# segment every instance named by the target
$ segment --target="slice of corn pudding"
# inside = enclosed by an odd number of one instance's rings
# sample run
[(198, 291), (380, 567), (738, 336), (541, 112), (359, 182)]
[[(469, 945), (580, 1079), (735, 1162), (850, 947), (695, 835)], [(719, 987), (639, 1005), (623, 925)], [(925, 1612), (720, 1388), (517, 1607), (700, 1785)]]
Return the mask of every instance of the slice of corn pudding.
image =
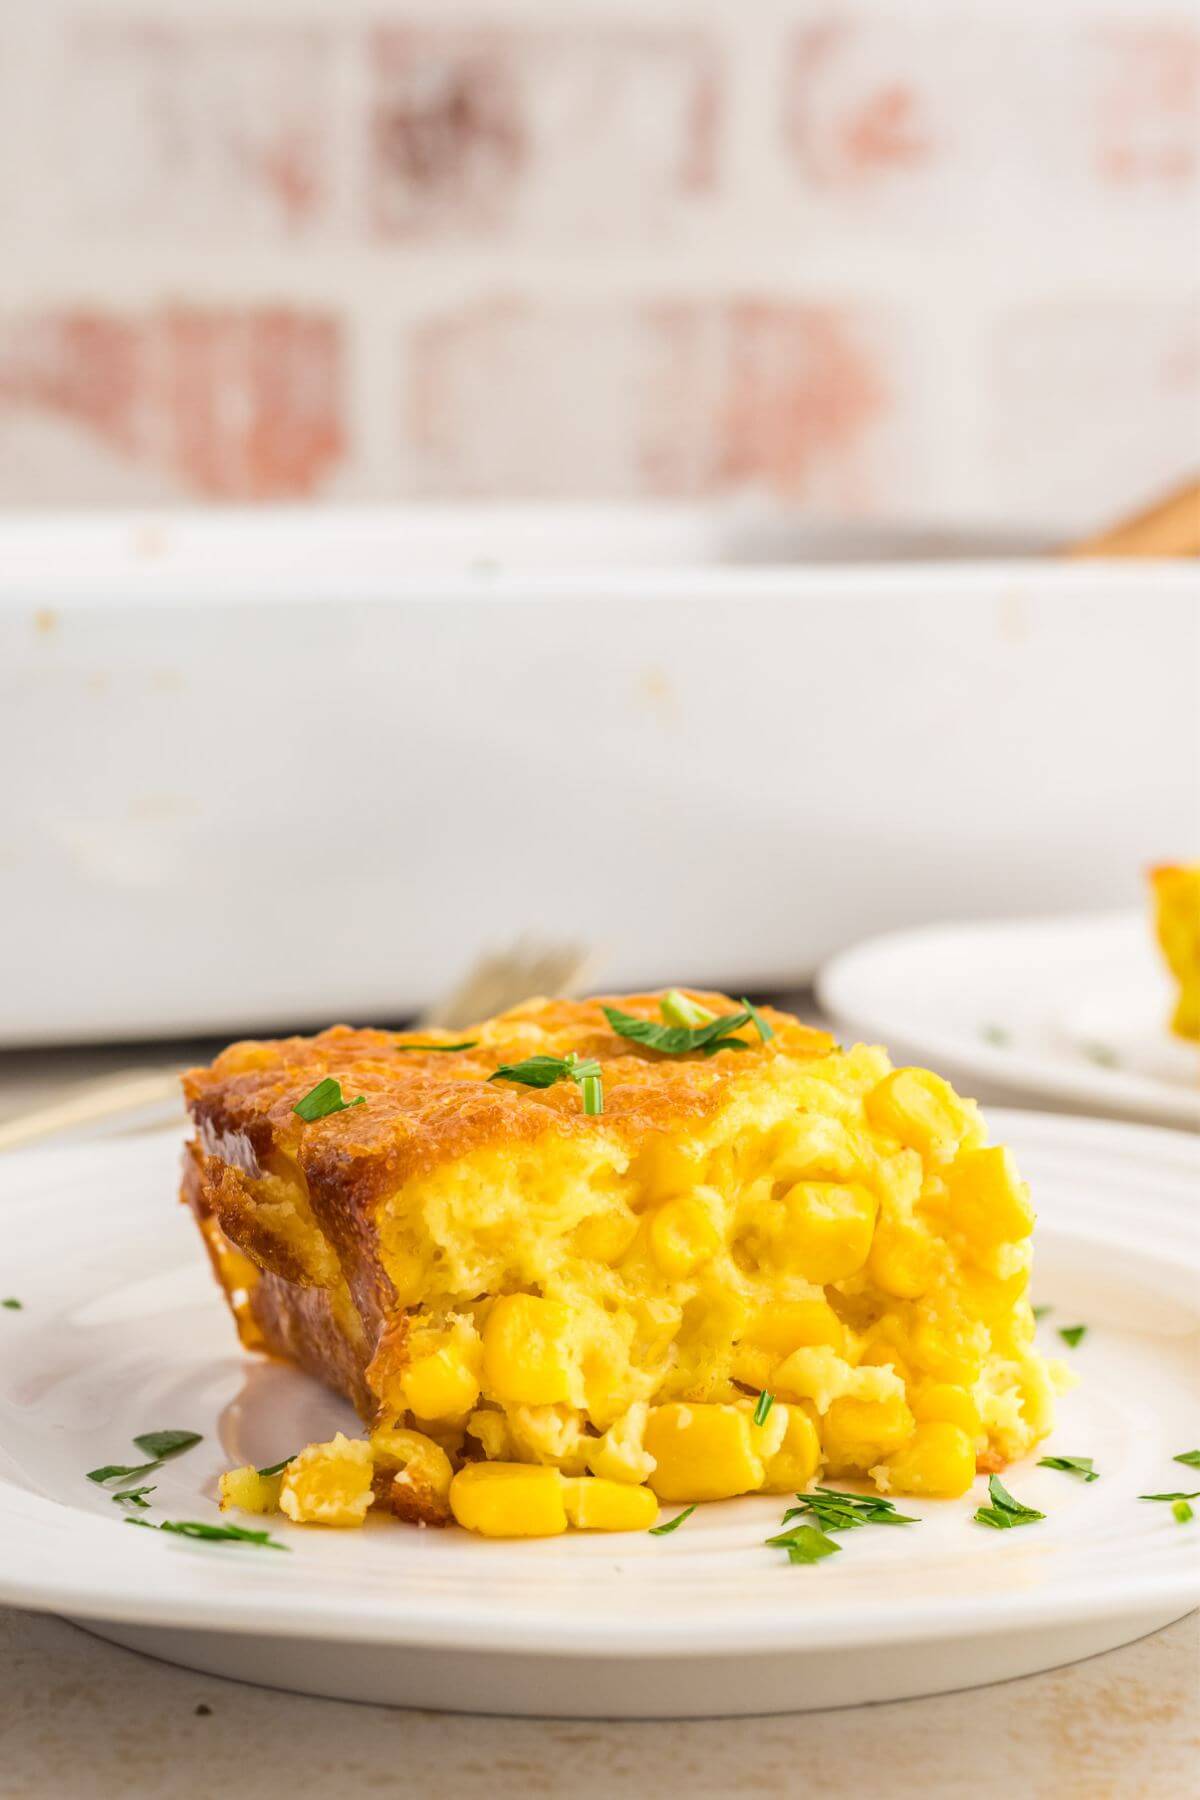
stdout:
[(1150, 874), (1155, 916), (1156, 935), (1164, 958), (1176, 984), (1177, 992), (1171, 1026), (1175, 1035), (1200, 1042), (1200, 864), (1156, 867)]
[[(367, 1424), (370, 1439), (309, 1446), (276, 1478), (241, 1469), (226, 1477), (223, 1502), (329, 1524), (359, 1524), (372, 1503), (418, 1523), (457, 1522), (489, 1536), (549, 1535), (568, 1528), (637, 1529), (653, 1522), (656, 1505), (802, 1490), (816, 1478), (869, 1477), (885, 1492), (950, 1497), (1029, 1450), (1052, 1426), (1052, 1378), (1036, 1352), (1027, 1293), (1034, 1212), (1007, 1150), (989, 1145), (975, 1105), (927, 1070), (892, 1067), (881, 1048), (840, 1049), (828, 1036), (770, 1008), (737, 1028), (740, 1048), (672, 1055), (616, 1035), (600, 1003), (535, 1000), (477, 1027), (470, 1049), (428, 1048), (449, 1038), (336, 1027), (315, 1037), (236, 1044), (184, 1081), (197, 1135), (188, 1152), (185, 1189), (246, 1346), (287, 1358), (350, 1398)], [(600, 1064), (604, 1112), (590, 1116), (574, 1079), (539, 1089), (489, 1077), (504, 1063), (572, 1053)], [(292, 1109), (326, 1077), (338, 1080), (347, 1107), (308, 1124)], [(643, 1020), (660, 1020), (660, 995), (634, 995), (610, 1003)], [(687, 996), (722, 1015), (739, 1009), (722, 995)]]

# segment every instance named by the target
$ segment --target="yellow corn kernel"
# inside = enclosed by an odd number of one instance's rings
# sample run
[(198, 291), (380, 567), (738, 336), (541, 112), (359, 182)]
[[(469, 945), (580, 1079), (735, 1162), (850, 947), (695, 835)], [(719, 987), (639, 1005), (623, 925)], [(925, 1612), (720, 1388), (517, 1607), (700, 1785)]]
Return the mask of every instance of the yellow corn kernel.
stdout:
[(637, 1485), (645, 1482), (653, 1470), (654, 1460), (642, 1446), (649, 1410), (646, 1402), (635, 1402), (593, 1445), (587, 1463), (594, 1475), (606, 1480)]
[(980, 1375), (982, 1349), (986, 1347), (986, 1330), (982, 1326), (925, 1316), (918, 1319), (911, 1333), (911, 1358), (917, 1369), (938, 1381), (972, 1388)]
[(920, 1068), (897, 1068), (867, 1094), (864, 1107), (872, 1127), (933, 1160), (946, 1161), (954, 1155), (971, 1121), (961, 1100), (945, 1080), (931, 1072)]
[(845, 1349), (845, 1326), (826, 1300), (813, 1298), (770, 1303), (753, 1321), (746, 1332), (744, 1341), (766, 1348), (781, 1358), (797, 1348), (826, 1345), (841, 1353)]
[(322, 1524), (337, 1527), (360, 1527), (373, 1500), (371, 1446), (364, 1440), (350, 1440), (340, 1433), (327, 1443), (310, 1444), (291, 1461), (284, 1472), (279, 1499), (281, 1510), (296, 1522)]
[(887, 1294), (903, 1299), (916, 1299), (931, 1286), (935, 1273), (935, 1262), (932, 1243), (927, 1234), (915, 1226), (884, 1220), (876, 1228), (868, 1261), (868, 1271), (875, 1284)]
[(263, 1476), (251, 1465), (223, 1472), (219, 1481), (219, 1504), (222, 1511), (235, 1508), (248, 1513), (269, 1514), (279, 1510), (279, 1499), (284, 1473), (272, 1476)]
[(698, 1501), (725, 1498), (755, 1490), (761, 1485), (764, 1473), (762, 1462), (754, 1451), (749, 1413), (727, 1404), (672, 1403), (650, 1408), (645, 1433), (645, 1447), (656, 1463), (648, 1482), (660, 1499), (670, 1501)]
[(909, 1443), (887, 1458), (883, 1465), (888, 1490), (922, 1496), (948, 1498), (960, 1496), (969, 1489), (976, 1473), (974, 1439), (959, 1425), (941, 1419), (918, 1424)]
[(563, 1494), (566, 1513), (571, 1524), (578, 1529), (606, 1531), (637, 1531), (647, 1529), (653, 1524), (658, 1512), (658, 1501), (649, 1488), (589, 1477), (563, 1479)]
[(585, 1218), (575, 1229), (571, 1238), (572, 1253), (583, 1259), (611, 1265), (619, 1261), (631, 1247), (638, 1230), (638, 1219), (620, 1207)]
[(571, 1375), (567, 1341), (571, 1320), (570, 1309), (562, 1302), (520, 1293), (497, 1298), (489, 1312), (483, 1334), (483, 1368), (485, 1388), (489, 1396), (504, 1402), (531, 1405), (553, 1404), (570, 1399)]
[(878, 1204), (875, 1194), (857, 1183), (797, 1182), (782, 1197), (784, 1221), (774, 1240), (773, 1252), (779, 1263), (819, 1285), (844, 1279), (862, 1268), (868, 1257)]
[(827, 1345), (815, 1345), (797, 1350), (777, 1365), (771, 1378), (770, 1386), (777, 1395), (793, 1401), (807, 1400), (813, 1402), (818, 1412), (824, 1412), (836, 1396), (843, 1392), (854, 1373), (852, 1367)]
[(417, 1522), (435, 1522), (449, 1518), (448, 1496), (453, 1473), (450, 1461), (444, 1450), (430, 1438), (419, 1432), (405, 1429), (382, 1429), (371, 1434), (370, 1445), (375, 1468), (389, 1478), (386, 1490), (387, 1503), (398, 1516)]
[(963, 1152), (947, 1173), (948, 1215), (951, 1223), (969, 1239), (983, 1247), (1028, 1237), (1034, 1227), (1034, 1214), (1025, 1184), (1021, 1181), (1008, 1150), (997, 1146)]
[(992, 1326), (1008, 1324), (1014, 1307), (1028, 1287), (1030, 1275), (1029, 1267), (1021, 1267), (1003, 1280), (972, 1267), (964, 1270), (962, 1279), (963, 1297), (972, 1312)]
[(464, 1333), (431, 1353), (418, 1358), (405, 1369), (399, 1386), (405, 1408), (418, 1418), (426, 1420), (463, 1419), (475, 1407), (480, 1391), (480, 1367), (482, 1352), (477, 1340)]
[(862, 1472), (900, 1449), (913, 1432), (915, 1421), (904, 1399), (897, 1395), (883, 1400), (866, 1400), (847, 1397), (833, 1401), (824, 1418), (821, 1432), (825, 1457), (830, 1472), (835, 1474), (850, 1471)]
[(766, 1463), (763, 1490), (768, 1493), (798, 1492), (806, 1487), (818, 1470), (821, 1454), (820, 1438), (812, 1419), (801, 1406), (785, 1404), (777, 1401), (772, 1411), (785, 1414), (786, 1426), (781, 1443)]
[(708, 1206), (697, 1195), (683, 1195), (667, 1201), (657, 1208), (649, 1220), (648, 1233), (651, 1252), (658, 1267), (671, 1278), (683, 1278), (711, 1259), (720, 1246), (721, 1239)]
[(982, 1423), (974, 1397), (967, 1388), (949, 1383), (926, 1382), (909, 1392), (908, 1398), (910, 1407), (918, 1423), (943, 1422), (957, 1425), (974, 1441), (982, 1433)]
[(490, 1462), (467, 1465), (453, 1477), (448, 1496), (455, 1521), (466, 1529), (488, 1537), (502, 1538), (555, 1536), (567, 1530), (562, 1477), (556, 1469), (535, 1465)]

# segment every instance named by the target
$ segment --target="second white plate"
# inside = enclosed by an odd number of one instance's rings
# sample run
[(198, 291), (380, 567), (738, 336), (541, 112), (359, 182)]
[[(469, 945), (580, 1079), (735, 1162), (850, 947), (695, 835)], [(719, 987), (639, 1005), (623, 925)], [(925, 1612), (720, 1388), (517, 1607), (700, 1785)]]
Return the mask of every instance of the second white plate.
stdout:
[(852, 1036), (886, 1044), (892, 1054), (929, 1064), (956, 1081), (985, 1083), (989, 1091), (1138, 1120), (1200, 1129), (1200, 1048), (1173, 1038), (1168, 1029), (1173, 996), (1143, 913), (1122, 913), (936, 926), (874, 938), (833, 959), (821, 972), (817, 985), (821, 1004)]

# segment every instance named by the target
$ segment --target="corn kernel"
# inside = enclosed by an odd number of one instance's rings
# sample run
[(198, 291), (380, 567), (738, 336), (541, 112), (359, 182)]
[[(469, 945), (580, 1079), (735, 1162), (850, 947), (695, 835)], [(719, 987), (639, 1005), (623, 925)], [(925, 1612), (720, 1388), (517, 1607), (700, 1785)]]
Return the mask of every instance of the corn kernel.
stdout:
[(454, 1476), (449, 1491), (450, 1506), (458, 1525), (482, 1535), (497, 1538), (554, 1536), (563, 1533), (567, 1526), (562, 1477), (556, 1469), (535, 1465), (487, 1462), (467, 1465)]
[(967, 1388), (949, 1383), (927, 1382), (908, 1392), (909, 1404), (917, 1423), (944, 1422), (958, 1426), (974, 1440), (982, 1433), (982, 1423), (974, 1397)]
[(982, 1326), (925, 1316), (918, 1319), (911, 1334), (912, 1360), (918, 1369), (938, 1381), (972, 1388), (980, 1375), (982, 1349), (986, 1344), (986, 1331)]
[(223, 1472), (219, 1481), (219, 1504), (222, 1511), (235, 1508), (248, 1513), (269, 1514), (279, 1510), (279, 1499), (284, 1473), (272, 1476), (263, 1476), (251, 1465)]
[(832, 1402), (823, 1420), (822, 1435), (825, 1457), (831, 1473), (850, 1471), (861, 1472), (900, 1449), (914, 1430), (914, 1419), (904, 1399), (897, 1396), (884, 1400), (867, 1400), (845, 1397)]
[(595, 1214), (583, 1220), (572, 1233), (571, 1244), (573, 1253), (578, 1257), (611, 1265), (619, 1261), (630, 1248), (637, 1234), (638, 1219), (619, 1207), (608, 1211)]
[(279, 1500), (281, 1510), (296, 1522), (322, 1524), (337, 1527), (360, 1527), (373, 1500), (371, 1447), (365, 1440), (351, 1440), (339, 1433), (329, 1442), (309, 1445), (292, 1460), (284, 1471)]
[(587, 1462), (593, 1474), (606, 1480), (634, 1484), (644, 1483), (653, 1471), (655, 1461), (643, 1447), (643, 1440), (649, 1409), (645, 1402), (636, 1402), (594, 1443)]
[(644, 1531), (653, 1524), (658, 1512), (658, 1501), (649, 1488), (589, 1477), (563, 1479), (564, 1502), (568, 1520), (578, 1529), (608, 1531)]
[(874, 1193), (857, 1183), (797, 1182), (782, 1197), (785, 1220), (775, 1238), (774, 1255), (783, 1266), (803, 1274), (806, 1279), (819, 1285), (844, 1279), (863, 1267), (869, 1252), (878, 1203)]
[(835, 1398), (843, 1392), (854, 1372), (851, 1366), (828, 1346), (816, 1345), (797, 1349), (777, 1366), (771, 1379), (771, 1387), (778, 1395), (793, 1401), (810, 1400), (819, 1412), (824, 1412)]
[(826, 1345), (839, 1352), (844, 1351), (846, 1334), (844, 1325), (826, 1300), (812, 1299), (773, 1302), (761, 1311), (748, 1328), (743, 1341), (769, 1350), (781, 1357), (800, 1347)]
[(766, 1463), (763, 1490), (768, 1493), (798, 1492), (806, 1487), (818, 1470), (821, 1454), (820, 1440), (811, 1416), (800, 1406), (776, 1402), (773, 1412), (785, 1415), (786, 1427), (779, 1447)]
[(753, 1447), (750, 1416), (733, 1405), (672, 1403), (650, 1408), (645, 1434), (645, 1449), (654, 1457), (656, 1466), (648, 1482), (660, 1499), (671, 1501), (696, 1501), (726, 1498), (759, 1488), (765, 1472)]
[(1024, 1183), (1020, 1180), (1009, 1152), (1000, 1146), (967, 1151), (959, 1156), (947, 1175), (950, 1222), (974, 1243), (989, 1246), (1030, 1236), (1034, 1225), (1034, 1215)]
[(481, 1350), (477, 1341), (466, 1340), (451, 1343), (415, 1360), (404, 1372), (400, 1386), (405, 1408), (419, 1418), (427, 1420), (462, 1419), (471, 1411), (479, 1397)]
[(491, 1308), (483, 1332), (483, 1382), (490, 1397), (506, 1402), (531, 1405), (552, 1404), (570, 1399), (571, 1377), (567, 1340), (571, 1319), (570, 1310), (564, 1303), (521, 1293), (499, 1297)]
[(971, 1120), (958, 1096), (946, 1081), (932, 1072), (917, 1068), (897, 1068), (866, 1095), (865, 1106), (869, 1121), (878, 1130), (934, 1160), (947, 1160), (954, 1155), (968, 1129)]
[(417, 1522), (435, 1522), (449, 1518), (448, 1497), (453, 1471), (446, 1452), (431, 1439), (420, 1432), (404, 1429), (390, 1429), (373, 1432), (370, 1442), (374, 1467), (387, 1477), (386, 1498), (391, 1510), (399, 1516)]
[(968, 1490), (975, 1476), (975, 1455), (973, 1439), (961, 1426), (942, 1420), (919, 1423), (909, 1443), (885, 1460), (886, 1482), (890, 1491), (941, 1498), (957, 1497)]
[(924, 1293), (933, 1282), (935, 1272), (933, 1248), (928, 1235), (915, 1226), (885, 1220), (880, 1223), (873, 1238), (868, 1264), (869, 1274), (877, 1286), (890, 1295), (904, 1299), (914, 1299)]
[(670, 1277), (677, 1279), (684, 1277), (711, 1259), (720, 1246), (721, 1238), (707, 1205), (696, 1195), (682, 1195), (660, 1205), (649, 1220), (648, 1233), (651, 1252), (659, 1268)]

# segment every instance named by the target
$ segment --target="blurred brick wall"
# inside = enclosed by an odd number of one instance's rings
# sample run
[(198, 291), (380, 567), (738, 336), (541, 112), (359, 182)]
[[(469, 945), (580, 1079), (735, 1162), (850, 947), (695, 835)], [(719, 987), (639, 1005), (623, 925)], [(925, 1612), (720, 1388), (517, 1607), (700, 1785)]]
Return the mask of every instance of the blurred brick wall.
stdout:
[(0, 18), (0, 504), (206, 500), (571, 496), (701, 499), (753, 488), (827, 516), (919, 517), (1073, 530), (1200, 463), (1200, 19), (1177, 0), (822, 0), (574, 0), (494, 0), (403, 6), (384, 0), (38, 0)]

